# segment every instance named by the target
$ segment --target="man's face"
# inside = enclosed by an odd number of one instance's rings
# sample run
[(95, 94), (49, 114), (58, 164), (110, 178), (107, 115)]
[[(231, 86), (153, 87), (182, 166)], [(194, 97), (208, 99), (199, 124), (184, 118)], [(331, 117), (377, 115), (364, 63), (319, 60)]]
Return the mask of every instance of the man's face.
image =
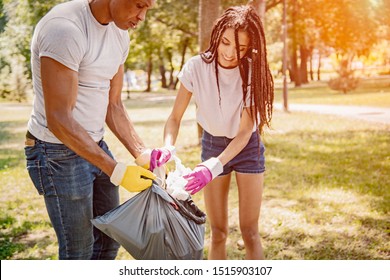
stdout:
[(118, 28), (125, 30), (131, 29), (135, 29), (140, 21), (142, 21), (145, 19), (147, 11), (155, 4), (155, 0), (112, 0), (110, 3), (110, 8), (111, 18)]

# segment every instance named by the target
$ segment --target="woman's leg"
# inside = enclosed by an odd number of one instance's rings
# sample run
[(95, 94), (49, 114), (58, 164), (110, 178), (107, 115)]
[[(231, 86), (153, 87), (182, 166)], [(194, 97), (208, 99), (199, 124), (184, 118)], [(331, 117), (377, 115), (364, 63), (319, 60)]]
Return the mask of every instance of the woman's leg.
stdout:
[(210, 224), (211, 232), (211, 239), (208, 257), (209, 260), (216, 259), (220, 260), (227, 258), (226, 249), (226, 243), (228, 232), (228, 197), (231, 174), (228, 175), (217, 177), (204, 188), (204, 194), (207, 217)]
[(260, 212), (263, 189), (264, 173), (252, 174), (236, 173), (236, 176), (239, 194), (239, 215), (240, 227), (246, 250), (246, 259), (264, 259), (263, 251), (260, 239), (258, 223), (259, 225)]

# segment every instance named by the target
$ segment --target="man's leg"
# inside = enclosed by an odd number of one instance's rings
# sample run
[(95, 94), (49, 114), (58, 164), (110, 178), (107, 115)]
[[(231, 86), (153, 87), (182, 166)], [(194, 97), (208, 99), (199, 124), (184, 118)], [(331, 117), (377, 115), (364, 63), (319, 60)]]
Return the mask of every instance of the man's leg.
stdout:
[[(99, 171), (95, 168), (98, 173), (94, 182), (93, 193), (93, 216), (96, 217), (102, 215), (111, 210), (119, 205), (119, 188), (111, 183), (110, 178), (103, 172)], [(117, 255), (118, 250), (120, 246), (117, 242), (109, 237), (98, 229), (94, 227), (94, 239), (93, 252), (92, 259), (104, 259), (108, 260), (115, 259)], [(104, 141), (101, 141), (99, 144), (102, 149), (108, 154), (112, 157), (112, 155)]]

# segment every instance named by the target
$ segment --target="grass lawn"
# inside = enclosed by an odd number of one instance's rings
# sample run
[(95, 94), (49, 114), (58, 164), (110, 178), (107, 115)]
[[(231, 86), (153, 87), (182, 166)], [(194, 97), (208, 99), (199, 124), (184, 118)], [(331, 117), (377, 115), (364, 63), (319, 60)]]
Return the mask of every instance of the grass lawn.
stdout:
[[(275, 111), (271, 129), (266, 130), (263, 139), (266, 146), (266, 172), (262, 211), (259, 230), (267, 259), (390, 259), (390, 127), (330, 116), (307, 113), (287, 113)], [(0, 201), (0, 259), (57, 259), (56, 239), (47, 216), (42, 197), (37, 194), (25, 169), (23, 146), (26, 123), (31, 109), (31, 105), (0, 104), (0, 190), (2, 194)], [(162, 145), (163, 126), (172, 106), (174, 93), (156, 94), (139, 94), (124, 102), (135, 125), (147, 145), (153, 147)], [(375, 83), (373, 87), (368, 87), (347, 95), (331, 92), (321, 85), (290, 90), (291, 102), (304, 103), (328, 103), (332, 100), (337, 104), (348, 104), (390, 107), (389, 90)], [(197, 133), (195, 119), (195, 108), (193, 103), (184, 117), (177, 144), (178, 155), (186, 166), (193, 167), (200, 161), (200, 149), (197, 143)], [(230, 259), (244, 259), (245, 249), (240, 248), (240, 235), (238, 223), (237, 185), (233, 181), (229, 201), (229, 228), (228, 255)], [(105, 138), (118, 160), (131, 163), (132, 159), (108, 130)], [(193, 197), (199, 208), (205, 209), (201, 193)], [(117, 259), (132, 259), (129, 254), (121, 248)], [(208, 252), (209, 227), (206, 223), (205, 258)], [(132, 195), (121, 188), (121, 200), (125, 201)]]
[[(380, 78), (371, 79), (367, 80), (363, 78), (360, 82), (360, 86), (355, 90), (345, 94), (332, 90), (323, 82), (311, 82), (310, 84), (295, 88), (294, 88), (292, 83), (288, 90), (288, 102), (294, 103), (313, 104), (345, 105), (369, 106), (386, 107), (390, 107), (390, 78), (378, 77)], [(274, 83), (276, 88), (275, 95), (275, 102), (283, 102), (282, 86), (278, 80)]]

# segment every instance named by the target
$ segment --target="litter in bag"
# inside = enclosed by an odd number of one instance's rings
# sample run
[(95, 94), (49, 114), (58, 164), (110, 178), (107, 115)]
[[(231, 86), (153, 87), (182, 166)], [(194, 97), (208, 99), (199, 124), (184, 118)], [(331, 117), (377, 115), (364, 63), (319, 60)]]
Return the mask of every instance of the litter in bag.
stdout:
[(181, 161), (177, 156), (173, 156), (173, 158), (175, 162), (176, 168), (173, 172), (169, 172), (167, 177), (165, 181), (166, 189), (169, 194), (176, 199), (181, 200), (187, 200), (190, 195), (185, 189), (186, 184), (188, 183), (187, 180), (182, 177), (183, 176), (188, 174), (192, 171), (190, 168), (186, 168), (181, 162)]
[(151, 187), (141, 192), (107, 213), (92, 220), (93, 225), (122, 245), (135, 259), (150, 260), (156, 259), (160, 260), (185, 259), (203, 259), (204, 236), (206, 216), (194, 203), (190, 197), (184, 201), (179, 201), (172, 197), (162, 188), (155, 181)]

